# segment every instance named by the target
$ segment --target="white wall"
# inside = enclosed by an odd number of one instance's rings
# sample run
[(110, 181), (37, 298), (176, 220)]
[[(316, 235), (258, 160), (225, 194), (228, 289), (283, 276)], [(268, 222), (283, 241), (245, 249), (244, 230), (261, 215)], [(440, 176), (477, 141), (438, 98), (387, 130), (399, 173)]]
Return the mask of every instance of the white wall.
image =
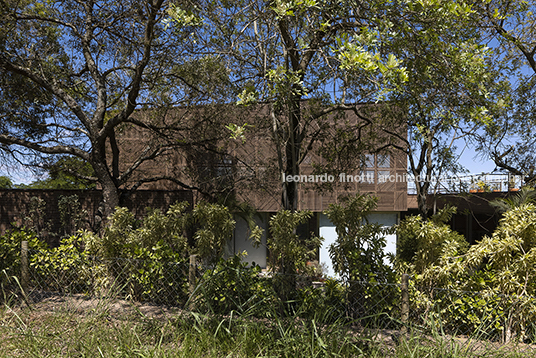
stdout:
[[(329, 246), (335, 242), (337, 238), (335, 227), (330, 221), (325, 214), (321, 213), (319, 215), (319, 235), (324, 238), (324, 240), (320, 249), (320, 254), (319, 261), (326, 271), (325, 274), (330, 277), (336, 277), (329, 254)], [(368, 215), (369, 222), (382, 224), (385, 227), (391, 227), (397, 224), (399, 219), (399, 212), (376, 212)], [(386, 244), (385, 251), (395, 254), (396, 252), (396, 234), (386, 235)]]

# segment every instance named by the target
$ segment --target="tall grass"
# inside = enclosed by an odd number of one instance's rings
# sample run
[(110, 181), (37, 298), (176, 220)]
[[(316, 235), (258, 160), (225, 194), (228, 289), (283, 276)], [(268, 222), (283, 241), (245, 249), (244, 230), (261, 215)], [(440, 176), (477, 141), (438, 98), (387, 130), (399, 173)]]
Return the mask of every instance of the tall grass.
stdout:
[(106, 307), (100, 307), (81, 314), (76, 310), (59, 309), (53, 312), (44, 312), (5, 308), (0, 316), (0, 357), (205, 357), (313, 357), (336, 356), (363, 356), (369, 345), (342, 325), (323, 326), (314, 320), (305, 322), (293, 317), (284, 318), (260, 319), (240, 316), (234, 313), (224, 317), (209, 316), (188, 312), (165, 319), (156, 319), (141, 314), (119, 317), (110, 314)]
[(299, 313), (283, 316), (268, 308), (265, 318), (258, 318), (233, 311), (224, 316), (208, 315), (184, 311), (164, 318), (145, 315), (139, 310), (131, 310), (120, 313), (111, 309), (114, 302), (101, 300), (96, 306), (83, 309), (77, 306), (59, 305), (51, 309), (41, 309), (38, 304), (31, 310), (24, 306), (16, 307), (4, 306), (0, 312), (0, 357), (245, 357), (373, 357), (458, 358), (473, 357), (508, 358), (532, 356), (529, 350), (518, 351), (511, 347), (500, 348), (482, 345), (478, 338), (468, 337), (463, 341), (450, 337), (442, 332), (441, 327), (425, 332), (413, 327), (405, 335), (397, 331), (375, 330), (363, 328), (356, 329), (360, 322), (349, 322), (331, 317), (329, 313), (320, 312), (306, 319), (301, 318)]

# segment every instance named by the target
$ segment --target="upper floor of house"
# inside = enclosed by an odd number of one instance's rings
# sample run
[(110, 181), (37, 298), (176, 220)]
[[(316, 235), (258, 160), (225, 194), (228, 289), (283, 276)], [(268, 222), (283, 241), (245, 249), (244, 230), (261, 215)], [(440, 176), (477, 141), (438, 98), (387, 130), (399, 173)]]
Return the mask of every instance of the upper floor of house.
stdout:
[[(220, 110), (209, 107), (177, 109), (161, 114), (145, 111), (136, 112), (133, 116), (135, 123), (125, 125), (116, 135), (118, 171), (126, 171), (136, 166), (126, 186), (136, 186), (143, 189), (192, 189), (197, 200), (212, 196), (232, 196), (238, 201), (246, 201), (262, 212), (273, 212), (281, 209), (282, 186), (289, 181), (297, 182), (297, 195), (298, 209), (319, 212), (328, 208), (329, 204), (338, 202), (339, 197), (359, 193), (369, 193), (379, 198), (377, 211), (405, 211), (407, 207), (407, 159), (405, 153), (389, 145), (395, 139), (378, 132), (368, 119), (371, 105), (356, 109), (328, 112), (323, 116), (317, 116), (306, 103), (302, 109), (303, 115), (308, 117), (299, 124), (294, 137), (299, 136), (295, 172), (285, 171), (289, 156), (288, 141), (292, 140), (285, 125), (275, 128), (277, 122), (286, 120), (283, 116), (274, 113), (269, 104)], [(229, 129), (229, 122), (243, 130), (238, 136)], [(164, 131), (160, 123), (174, 123)], [(153, 155), (152, 160), (140, 161), (140, 157)], [(399, 133), (404, 136), (405, 126), (398, 126)], [(113, 162), (111, 148), (109, 152), (111, 167)], [(139, 123), (151, 123), (144, 126)]]

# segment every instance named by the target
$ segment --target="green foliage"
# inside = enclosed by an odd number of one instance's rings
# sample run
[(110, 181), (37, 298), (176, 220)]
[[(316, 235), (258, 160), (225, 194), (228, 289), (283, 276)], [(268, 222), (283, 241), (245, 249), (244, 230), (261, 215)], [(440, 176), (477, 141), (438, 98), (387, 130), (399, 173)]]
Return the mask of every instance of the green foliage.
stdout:
[[(337, 239), (329, 248), (330, 256), (336, 273), (340, 275), (349, 285), (346, 300), (349, 305), (352, 318), (364, 318), (367, 322), (378, 319), (377, 314), (390, 312), (395, 306), (395, 298), (396, 286), (383, 286), (387, 283), (393, 283), (395, 279), (394, 271), (389, 263), (393, 258), (385, 252), (386, 241), (384, 235), (388, 232), (380, 224), (368, 222), (367, 215), (376, 207), (377, 198), (367, 195), (357, 195), (340, 199), (342, 204), (331, 204), (329, 208), (325, 213), (329, 219), (336, 227)], [(379, 297), (383, 298), (378, 302)]]
[(136, 248), (134, 252), (135, 260), (128, 262), (134, 269), (132, 275), (135, 284), (132, 293), (134, 298), (142, 300), (150, 300), (155, 303), (178, 305), (183, 304), (188, 298), (187, 292), (188, 286), (187, 277), (187, 266), (183, 254), (172, 249), (161, 240), (150, 248), (144, 247)]
[(12, 189), (13, 187), (13, 183), (11, 179), (9, 177), (5, 176), (0, 176), (0, 189)]
[[(123, 290), (127, 289), (136, 299), (150, 298), (157, 302), (164, 301), (169, 304), (184, 300), (186, 293), (186, 261), (188, 256), (187, 241), (183, 234), (188, 221), (188, 215), (185, 211), (189, 203), (184, 202), (171, 205), (166, 214), (162, 214), (159, 210), (149, 211), (146, 217), (140, 222), (135, 219), (132, 213), (125, 208), (118, 208), (110, 218), (110, 223), (102, 236), (89, 234), (83, 236), (87, 251), (105, 260), (101, 267), (108, 277), (102, 278), (102, 286), (108, 286), (113, 285)], [(179, 295), (173, 298), (169, 293), (171, 289)], [(170, 287), (176, 283), (180, 287)]]
[(507, 212), (507, 211), (518, 207), (522, 205), (530, 203), (534, 203), (536, 198), (536, 190), (529, 186), (524, 186), (519, 192), (506, 198), (499, 198), (492, 201), (489, 204), (501, 213)]
[(500, 221), (499, 225), (491, 237), (486, 236), (478, 243), (469, 249), (463, 261), (463, 268), (475, 271), (482, 270), (490, 273), (489, 278), (481, 288), (506, 295), (536, 296), (536, 204), (523, 204), (506, 212)]
[(65, 293), (86, 293), (91, 292), (94, 288), (92, 284), (94, 283), (92, 272), (93, 264), (88, 251), (84, 250), (83, 239), (84, 232), (80, 234), (63, 238), (59, 246), (51, 249), (47, 248), (42, 248), (31, 255), (30, 266), (38, 283), (44, 288)]
[(231, 238), (234, 230), (235, 222), (228, 208), (219, 204), (214, 204), (203, 202), (197, 204), (192, 213), (192, 217), (194, 221), (199, 227), (195, 233), (194, 237), (195, 241), (195, 252), (199, 255), (201, 259), (205, 260), (210, 263), (216, 263), (222, 256), (227, 243)]
[(304, 318), (320, 320), (324, 323), (328, 323), (337, 321), (345, 316), (346, 300), (346, 289), (341, 283), (334, 279), (327, 279), (325, 282), (324, 287), (318, 288), (311, 286), (309, 286), (299, 290), (299, 296), (300, 306), (297, 313)]
[(331, 222), (336, 226), (337, 240), (329, 249), (335, 271), (345, 279), (350, 281), (383, 282), (391, 282), (394, 277), (392, 269), (388, 263), (392, 259), (384, 250), (386, 243), (384, 236), (386, 232), (380, 224), (368, 223), (367, 216), (376, 206), (377, 198), (359, 194), (352, 197), (346, 197), (341, 200), (342, 204), (331, 204), (329, 208), (325, 213)]
[(452, 230), (446, 223), (456, 211), (456, 207), (446, 207), (433, 216), (428, 220), (423, 220), (421, 216), (409, 216), (398, 225), (397, 229), (397, 260), (399, 265), (410, 265), (413, 272), (421, 274), (428, 268), (433, 265), (440, 265), (441, 257), (445, 255), (449, 255), (456, 256), (462, 254), (467, 250), (469, 245), (464, 236)]
[(269, 225), (270, 235), (267, 240), (267, 245), (270, 252), (271, 266), (271, 270), (275, 274), (273, 280), (274, 288), (282, 302), (288, 302), (296, 298), (296, 274), (304, 274), (307, 272), (307, 261), (316, 259), (316, 254), (321, 243), (322, 239), (311, 235), (308, 237), (300, 237), (296, 232), (298, 225), (306, 223), (311, 216), (311, 212), (307, 211), (292, 212), (288, 210), (279, 210), (270, 220)]
[(88, 250), (94, 254), (104, 258), (136, 258), (136, 250), (142, 248), (146, 248), (150, 249), (156, 245), (162, 248), (167, 248), (186, 256), (186, 239), (183, 235), (188, 222), (188, 215), (185, 211), (188, 205), (186, 202), (172, 204), (166, 214), (162, 214), (160, 210), (149, 210), (147, 214), (142, 221), (136, 220), (131, 212), (126, 208), (117, 208), (113, 215), (109, 218), (110, 223), (102, 236), (88, 236), (86, 244)]
[(438, 300), (437, 294), (429, 296), (423, 293), (414, 300), (426, 310), (432, 302), (436, 307), (440, 307), (443, 323), (452, 327), (461, 326), (473, 331), (478, 330), (483, 324), (492, 325), (494, 330), (505, 341), (510, 341), (514, 336), (525, 339), (526, 332), (530, 324), (536, 317), (536, 312), (533, 298), (536, 294), (536, 206), (531, 203), (522, 203), (505, 212), (492, 236), (486, 236), (479, 242), (466, 249), (467, 246), (441, 224), (430, 222), (422, 222), (415, 218), (411, 218), (400, 227), (410, 233), (413, 229), (420, 246), (413, 259), (415, 273), (415, 286), (428, 287), (424, 292), (433, 293), (432, 287), (440, 287), (445, 289), (478, 292), (480, 299)]
[(296, 234), (296, 228), (301, 224), (305, 224), (312, 214), (308, 211), (291, 212), (287, 210), (281, 210), (270, 219), (270, 231), (271, 235), (268, 239), (267, 244), (271, 254), (271, 263), (273, 271), (285, 274), (293, 274), (306, 271), (307, 261), (315, 259), (317, 251), (321, 244), (322, 239), (314, 236), (303, 238)]
[(19, 185), (20, 188), (39, 189), (63, 189), (67, 190), (80, 189), (92, 189), (96, 188), (95, 181), (91, 179), (95, 174), (93, 169), (89, 163), (79, 158), (75, 157), (65, 156), (50, 162), (44, 161), (42, 168), (47, 174), (47, 178), (45, 179), (38, 180), (26, 185)]
[(0, 237), (0, 272), (4, 271), (11, 276), (20, 276), (20, 268), (21, 246), (22, 241), (28, 241), (29, 250), (37, 250), (45, 248), (46, 244), (39, 240), (36, 234), (31, 231), (23, 229), (17, 229), (19, 230), (9, 231)]
[(132, 245), (132, 234), (135, 229), (136, 221), (133, 214), (126, 208), (117, 208), (113, 215), (109, 218), (110, 222), (103, 235), (87, 235), (85, 244), (90, 253), (100, 257), (106, 258), (131, 257), (130, 253)]
[(9, 231), (0, 236), (0, 303), (8, 302), (11, 298), (16, 297), (16, 292), (19, 292), (19, 286), (21, 274), (21, 245), (22, 241), (28, 241), (29, 256), (35, 251), (46, 247), (46, 245), (38, 239), (36, 234), (30, 231), (23, 229), (17, 229), (19, 230)]
[(258, 276), (262, 269), (257, 265), (250, 266), (242, 260), (241, 255), (235, 255), (226, 260), (221, 257), (213, 271), (212, 269), (205, 272), (199, 285), (196, 290), (198, 297), (196, 301), (196, 308), (217, 314), (229, 314), (232, 310), (244, 315), (266, 315), (267, 311), (267, 307), (273, 307), (276, 301), (276, 297), (269, 279)]

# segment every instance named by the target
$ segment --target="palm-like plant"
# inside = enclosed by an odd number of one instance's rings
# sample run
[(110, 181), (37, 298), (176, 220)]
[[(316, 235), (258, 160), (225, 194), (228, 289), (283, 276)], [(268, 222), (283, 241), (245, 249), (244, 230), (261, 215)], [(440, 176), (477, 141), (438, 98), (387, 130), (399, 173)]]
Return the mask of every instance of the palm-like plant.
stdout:
[(519, 207), (524, 204), (532, 203), (536, 203), (536, 191), (533, 187), (525, 186), (515, 195), (507, 198), (502, 198), (496, 199), (490, 202), (490, 205), (496, 209), (499, 213), (503, 213), (513, 209)]

